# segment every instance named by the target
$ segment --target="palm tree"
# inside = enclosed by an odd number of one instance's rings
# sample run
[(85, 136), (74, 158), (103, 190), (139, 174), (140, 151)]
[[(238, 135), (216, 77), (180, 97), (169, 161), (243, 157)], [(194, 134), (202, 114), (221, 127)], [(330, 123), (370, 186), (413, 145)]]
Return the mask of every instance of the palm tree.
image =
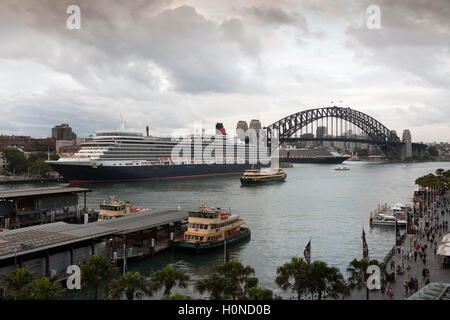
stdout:
[(226, 296), (225, 292), (227, 291), (227, 287), (229, 284), (227, 280), (221, 275), (216, 272), (214, 272), (203, 279), (198, 280), (195, 284), (195, 288), (201, 295), (206, 291), (210, 293), (210, 299), (215, 300), (220, 300), (225, 298)]
[(62, 298), (66, 292), (60, 283), (55, 283), (51, 281), (46, 277), (41, 278), (33, 280), (23, 288), (23, 298), (29, 300), (54, 300)]
[(243, 297), (249, 288), (256, 287), (258, 279), (254, 277), (251, 277), (255, 272), (253, 268), (249, 266), (244, 267), (240, 262), (235, 261), (231, 261), (217, 267), (216, 268), (216, 272), (224, 277), (227, 281), (229, 285), (226, 285), (225, 292), (230, 295), (234, 301), (238, 297)]
[(172, 289), (175, 285), (177, 285), (184, 288), (187, 287), (187, 281), (189, 281), (189, 277), (185, 273), (174, 268), (173, 265), (170, 265), (159, 271), (152, 272), (151, 276), (150, 274), (151, 289), (156, 291), (164, 287), (164, 295), (169, 297)]
[(253, 300), (273, 300), (273, 292), (270, 290), (264, 288), (258, 287), (253, 287), (248, 290), (248, 299)]
[(177, 294), (173, 296), (170, 296), (169, 300), (189, 300), (190, 298), (190, 297), (182, 295), (183, 294)]
[(81, 273), (82, 285), (84, 289), (88, 283), (92, 283), (94, 290), (94, 299), (97, 300), (100, 287), (102, 286), (103, 282), (109, 278), (118, 271), (118, 268), (112, 265), (109, 260), (106, 256), (98, 255), (93, 255), (86, 263), (81, 266)]
[(275, 281), (278, 286), (285, 290), (290, 289), (297, 294), (298, 301), (308, 292), (308, 264), (301, 258), (293, 257), (290, 262), (285, 263), (284, 265), (277, 268), (277, 273), (278, 275)]
[(109, 285), (109, 294), (110, 298), (115, 299), (120, 299), (123, 294), (125, 294), (125, 297), (129, 300), (133, 300), (134, 298), (141, 299), (144, 294), (152, 295), (149, 284), (148, 280), (138, 272), (132, 273), (128, 272), (124, 275), (117, 279), (112, 280)]
[(15, 269), (10, 275), (1, 275), (0, 283), (3, 288), (3, 294), (5, 298), (10, 299), (20, 299), (22, 294), (22, 289), (31, 282), (34, 278), (33, 274), (26, 269), (22, 268)]
[(318, 300), (321, 300), (324, 295), (328, 294), (336, 299), (340, 293), (343, 293), (344, 280), (342, 275), (339, 270), (335, 267), (329, 267), (325, 262), (316, 260), (312, 262), (308, 267), (308, 282), (307, 280), (308, 290), (312, 296), (317, 294)]
[(384, 264), (382, 263), (380, 264), (377, 260), (361, 259), (362, 260), (353, 259), (349, 264), (347, 268), (347, 272), (349, 273), (348, 283), (350, 288), (352, 289), (356, 288), (360, 289), (366, 286), (366, 276), (367, 268), (371, 265), (376, 265), (380, 267), (381, 275), (383, 279), (385, 274), (384, 271)]

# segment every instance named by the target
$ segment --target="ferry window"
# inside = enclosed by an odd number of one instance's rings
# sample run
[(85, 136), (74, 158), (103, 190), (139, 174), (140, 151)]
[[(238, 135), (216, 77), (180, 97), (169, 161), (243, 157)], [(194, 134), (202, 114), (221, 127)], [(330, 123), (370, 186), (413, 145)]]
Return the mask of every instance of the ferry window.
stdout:
[(205, 237), (201, 236), (200, 239), (200, 241), (203, 241), (203, 238)]

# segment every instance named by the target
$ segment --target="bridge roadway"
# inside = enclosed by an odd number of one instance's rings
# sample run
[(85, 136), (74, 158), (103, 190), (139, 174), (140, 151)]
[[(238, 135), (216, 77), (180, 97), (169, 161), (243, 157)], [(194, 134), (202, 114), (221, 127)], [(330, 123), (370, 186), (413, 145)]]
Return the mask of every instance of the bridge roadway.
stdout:
[(122, 235), (134, 232), (148, 229), (184, 220), (188, 218), (188, 212), (180, 210), (166, 210), (166, 211), (143, 213), (117, 219), (110, 220), (85, 224), (70, 224), (63, 222), (58, 222), (34, 226), (11, 230), (5, 230), (0, 233), (0, 261), (10, 258), (14, 258), (25, 255), (34, 254), (55, 248), (108, 236), (117, 235)]

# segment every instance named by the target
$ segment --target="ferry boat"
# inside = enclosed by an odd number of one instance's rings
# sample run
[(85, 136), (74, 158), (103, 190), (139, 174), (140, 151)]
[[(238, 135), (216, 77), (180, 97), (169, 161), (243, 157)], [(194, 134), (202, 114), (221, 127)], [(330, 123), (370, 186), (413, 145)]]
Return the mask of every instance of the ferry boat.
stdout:
[(225, 242), (227, 246), (242, 240), (250, 238), (250, 229), (242, 226), (246, 223), (237, 215), (231, 214), (231, 212), (224, 212), (219, 208), (207, 208), (204, 201), (197, 211), (190, 211), (188, 218), (188, 228), (184, 235), (183, 240), (174, 242), (172, 246), (176, 249), (183, 249), (192, 250), (199, 253), (212, 249), (224, 246)]
[(243, 175), (241, 176), (240, 180), (243, 185), (250, 184), (257, 184), (270, 182), (275, 181), (284, 181), (288, 175), (280, 168), (260, 168), (262, 169), (252, 170), (254, 169), (244, 171)]
[(144, 213), (151, 212), (153, 209), (137, 208), (132, 208), (129, 202), (127, 202), (120, 200), (116, 200), (113, 196), (108, 202), (104, 201), (104, 203), (100, 205), (100, 210), (98, 216), (98, 221), (109, 220), (140, 213)]
[[(71, 156), (63, 157), (56, 161), (47, 160), (46, 163), (65, 178), (70, 184), (79, 184), (105, 182), (145, 181), (152, 180), (173, 179), (228, 175), (240, 175), (244, 170), (252, 168), (249, 159), (257, 159), (256, 167), (260, 167), (261, 161), (256, 148), (250, 148), (250, 144), (243, 142), (236, 138), (228, 138), (222, 124), (218, 123), (216, 127), (218, 134), (212, 138), (207, 139), (200, 135), (194, 135), (178, 138), (149, 136), (148, 129), (145, 137), (141, 131), (125, 130), (124, 125), (118, 130), (98, 130), (92, 140), (81, 144), (80, 150)], [(224, 161), (211, 164), (204, 160), (193, 159), (197, 149), (202, 152), (213, 142), (217, 143), (218, 141), (223, 143), (223, 155)], [(175, 147), (177, 152), (181, 156), (172, 157), (172, 151)], [(214, 157), (215, 151), (210, 155)]]

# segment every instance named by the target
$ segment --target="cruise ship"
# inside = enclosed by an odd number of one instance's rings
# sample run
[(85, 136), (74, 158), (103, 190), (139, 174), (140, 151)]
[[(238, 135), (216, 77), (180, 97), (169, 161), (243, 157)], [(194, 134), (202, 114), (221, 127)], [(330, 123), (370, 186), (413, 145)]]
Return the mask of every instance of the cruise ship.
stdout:
[(280, 162), (287, 163), (322, 163), (337, 164), (341, 163), (350, 157), (343, 155), (339, 154), (336, 150), (323, 148), (311, 149), (303, 148), (299, 149), (295, 148), (281, 148), (279, 152)]
[[(222, 124), (218, 123), (215, 128), (220, 134), (208, 140), (198, 135), (191, 135), (183, 138), (157, 137), (149, 136), (148, 131), (146, 136), (141, 132), (121, 128), (116, 130), (105, 130), (97, 131), (92, 141), (81, 144), (81, 149), (71, 156), (63, 157), (56, 161), (45, 161), (71, 184), (84, 184), (88, 183), (140, 181), (188, 178), (227, 175), (238, 175), (254, 166), (259, 169), (262, 160), (258, 158), (256, 145), (250, 145), (227, 136)], [(207, 151), (215, 157), (215, 152), (204, 148), (211, 148), (213, 141), (223, 146), (223, 161), (207, 161), (197, 155)], [(172, 151), (176, 146), (178, 157), (172, 157)], [(220, 150), (219, 146), (216, 150)]]

